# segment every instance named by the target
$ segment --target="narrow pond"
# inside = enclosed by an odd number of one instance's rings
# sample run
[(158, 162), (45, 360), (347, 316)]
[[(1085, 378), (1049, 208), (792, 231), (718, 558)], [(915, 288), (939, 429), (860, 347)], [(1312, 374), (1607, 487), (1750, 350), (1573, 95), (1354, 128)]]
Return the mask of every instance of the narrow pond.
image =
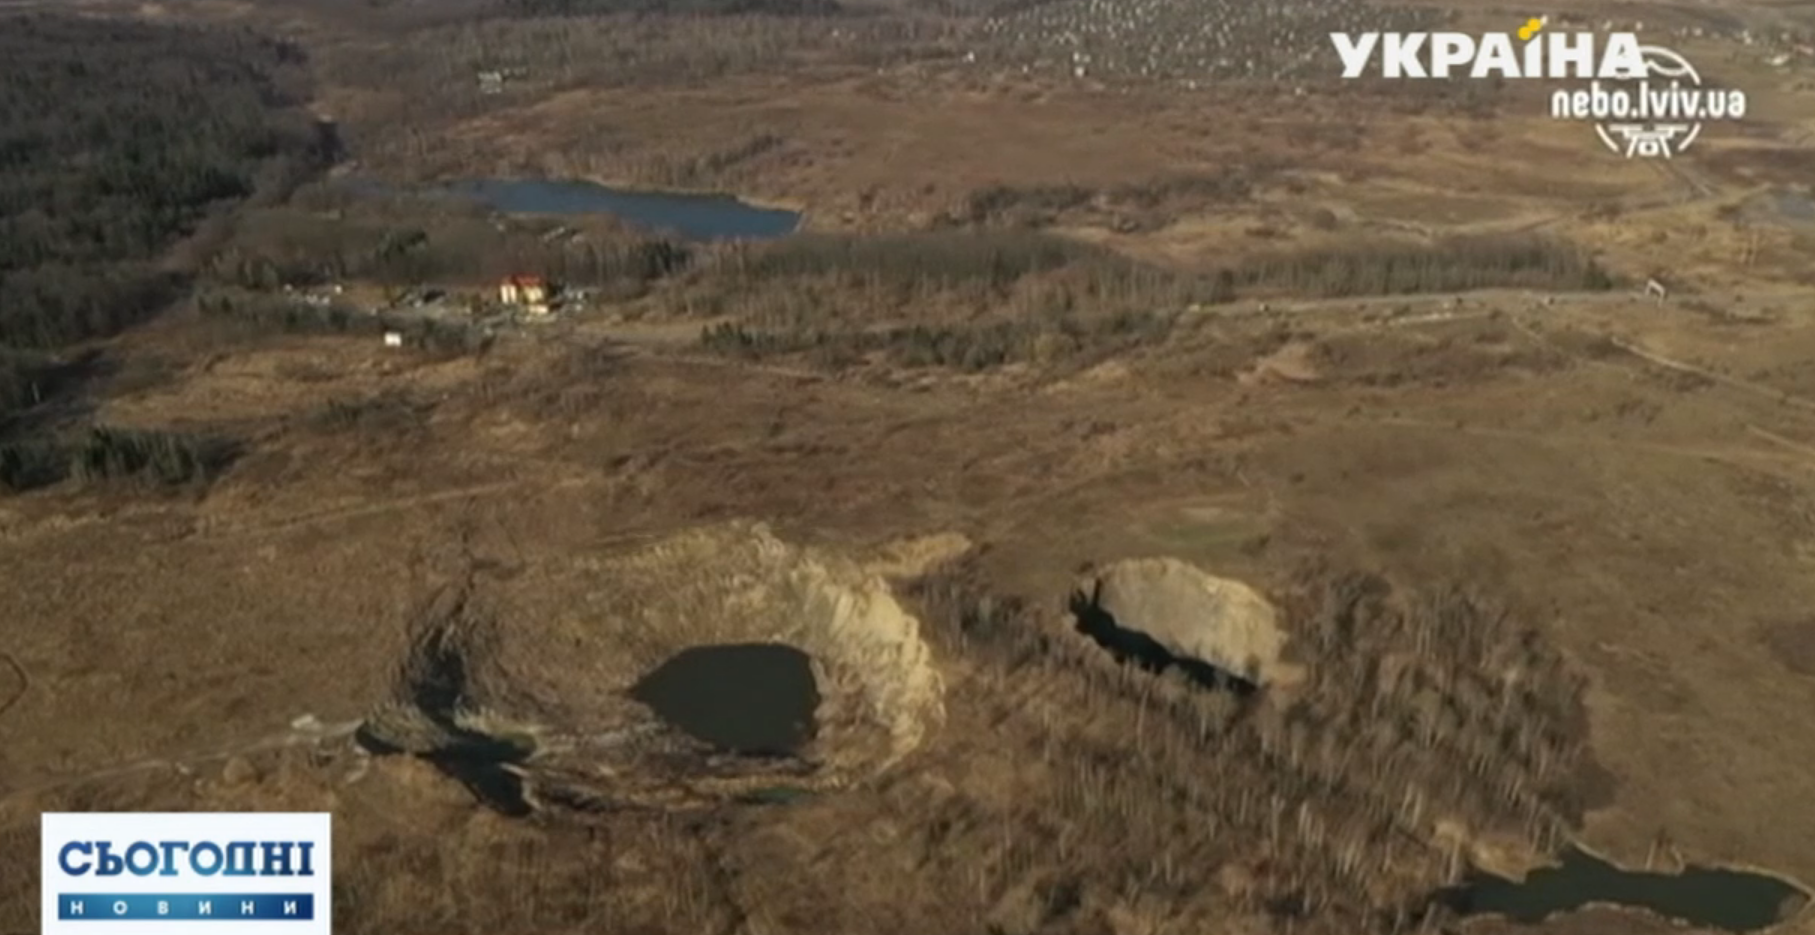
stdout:
[(630, 696), (682, 731), (723, 750), (753, 756), (787, 756), (815, 737), (815, 714), (821, 699), (808, 655), (787, 645), (750, 643), (691, 647), (672, 657), (635, 684)]
[(1536, 924), (1554, 915), (1580, 909), (1592, 904), (1609, 904), (1648, 911), (1690, 925), (1740, 933), (1758, 931), (1780, 922), (1806, 904), (1807, 894), (1772, 876), (1725, 869), (1693, 867), (1676, 874), (1624, 870), (1573, 847), (1563, 854), (1559, 866), (1535, 870), (1522, 883), (1476, 871), (1460, 886), (1444, 892), (1438, 899), (1463, 915), (1498, 914), (1522, 924)]
[[(451, 196), (478, 202), (506, 214), (575, 215), (604, 214), (652, 231), (670, 232), (691, 240), (770, 239), (794, 233), (802, 219), (798, 212), (752, 205), (727, 195), (622, 190), (578, 180), (474, 179), (412, 190), (422, 194)], [(357, 180), (351, 184), (365, 191), (387, 193), (407, 190), (368, 180)]]

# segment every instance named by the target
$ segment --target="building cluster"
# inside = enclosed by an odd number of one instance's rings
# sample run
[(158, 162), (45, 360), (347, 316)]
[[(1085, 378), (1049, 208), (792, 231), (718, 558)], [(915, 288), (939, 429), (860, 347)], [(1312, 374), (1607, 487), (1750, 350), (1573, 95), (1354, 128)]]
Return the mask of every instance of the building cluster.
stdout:
[(476, 74), (480, 94), (491, 95), (501, 94), (506, 90), (507, 84), (518, 81), (526, 76), (525, 68), (506, 68), (491, 70), (480, 70)]
[(519, 310), (528, 315), (539, 317), (551, 314), (554, 307), (554, 291), (546, 280), (539, 276), (525, 275), (513, 275), (501, 281), (498, 286), (499, 302), (508, 309)]
[(1219, 79), (1280, 79), (1328, 76), (1333, 63), (1329, 37), (1332, 32), (1413, 31), (1433, 19), (1427, 11), (1362, 3), (1357, 0), (1289, 0), (1277, 3), (1247, 3), (1219, 0), (1056, 0), (985, 21), (966, 60), (988, 66), (1018, 66), (1024, 71), (1068, 74), (1076, 78), (1127, 78), (1207, 82)]
[[(1407, 6), (1364, 3), (1359, 0), (1288, 0), (1276, 3), (1242, 3), (1231, 0), (1059, 0), (1021, 6), (1014, 12), (987, 19), (966, 40), (975, 44), (962, 58), (968, 64), (1091, 79), (1146, 79), (1180, 81), (1193, 88), (1223, 79), (1302, 80), (1332, 77), (1336, 67), (1328, 36), (1335, 32), (1417, 32), (1440, 26), (1436, 12)], [(1720, 38), (1753, 48), (1781, 68), (1815, 55), (1815, 38), (1803, 31), (1749, 30), (1738, 24), (1665, 27), (1640, 21), (1597, 20), (1578, 13), (1560, 12), (1550, 18), (1557, 27), (1578, 30), (1645, 32), (1662, 36)]]

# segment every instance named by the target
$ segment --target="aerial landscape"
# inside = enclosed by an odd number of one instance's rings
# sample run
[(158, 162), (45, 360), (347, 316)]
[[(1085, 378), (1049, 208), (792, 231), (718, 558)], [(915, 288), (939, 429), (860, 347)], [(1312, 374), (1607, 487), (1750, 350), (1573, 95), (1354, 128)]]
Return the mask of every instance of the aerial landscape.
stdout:
[[(334, 932), (350, 935), (1266, 935), (1815, 933), (1815, 1), (1604, 0), (1533, 10), (1479, 0), (1394, 5), (1317, 0), (0, 0), (0, 868), (0, 935), (40, 931), (39, 816), (82, 811), (332, 812)], [(1659, 155), (1605, 120), (1558, 117), (1553, 78), (1345, 78), (1335, 33), (1515, 33), (1637, 35), (1748, 102)]]

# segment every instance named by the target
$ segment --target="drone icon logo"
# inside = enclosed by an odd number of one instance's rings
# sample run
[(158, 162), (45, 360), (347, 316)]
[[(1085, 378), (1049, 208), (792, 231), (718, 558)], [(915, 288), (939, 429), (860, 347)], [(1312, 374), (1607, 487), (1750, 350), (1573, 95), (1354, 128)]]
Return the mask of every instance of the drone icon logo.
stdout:
[[(1627, 157), (1672, 158), (1675, 152), (1687, 147), (1701, 128), (1699, 124), (1694, 125), (1675, 123), (1645, 125), (1625, 123), (1596, 125), (1603, 142), (1611, 149)], [(1609, 138), (1609, 131), (1624, 138), (1626, 144), (1622, 147)], [(1684, 137), (1680, 143), (1673, 142), (1680, 136)]]
[[(1608, 149), (1629, 158), (1672, 158), (1689, 147), (1701, 133), (1704, 124), (1699, 120), (1680, 120), (1599, 122), (1595, 126), (1597, 135)], [(1666, 109), (1693, 111), (1701, 96), (1702, 79), (1695, 67), (1677, 52), (1658, 46), (1641, 46), (1640, 51), (1644, 57), (1649, 75), (1670, 81), (1669, 99), (1649, 87), (1640, 88), (1638, 103), (1641, 116), (1653, 109), (1652, 105), (1667, 100), (1672, 102)]]

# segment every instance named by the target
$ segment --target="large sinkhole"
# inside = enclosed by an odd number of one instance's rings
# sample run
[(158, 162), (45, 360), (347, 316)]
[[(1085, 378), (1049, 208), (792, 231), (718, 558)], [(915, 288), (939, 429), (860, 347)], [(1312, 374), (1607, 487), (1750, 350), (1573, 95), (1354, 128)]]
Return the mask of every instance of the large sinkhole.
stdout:
[(1155, 673), (1175, 671), (1204, 688), (1247, 696), (1272, 683), (1293, 681), (1295, 673), (1280, 658), (1285, 637), (1274, 608), (1256, 591), (1237, 581), (1215, 577), (1173, 558), (1120, 561), (1097, 571), (1078, 586), (1068, 604), (1076, 629), (1112, 654), (1119, 661)]
[(780, 644), (742, 643), (691, 647), (672, 657), (632, 686), (630, 695), (666, 721), (707, 744), (729, 752), (753, 756), (792, 755), (815, 737), (815, 714), (821, 700), (810, 657), (794, 647)]
[(841, 554), (784, 543), (759, 524), (733, 523), (687, 531), (644, 546), (571, 556), (533, 575), (466, 584), (434, 598), (420, 614), (391, 698), (370, 712), (361, 735), (370, 747), (432, 760), (495, 808), (576, 813), (632, 808), (679, 809), (763, 799), (775, 789), (826, 791), (888, 769), (916, 749), (943, 719), (943, 685), (917, 620), (895, 598), (880, 568)]

